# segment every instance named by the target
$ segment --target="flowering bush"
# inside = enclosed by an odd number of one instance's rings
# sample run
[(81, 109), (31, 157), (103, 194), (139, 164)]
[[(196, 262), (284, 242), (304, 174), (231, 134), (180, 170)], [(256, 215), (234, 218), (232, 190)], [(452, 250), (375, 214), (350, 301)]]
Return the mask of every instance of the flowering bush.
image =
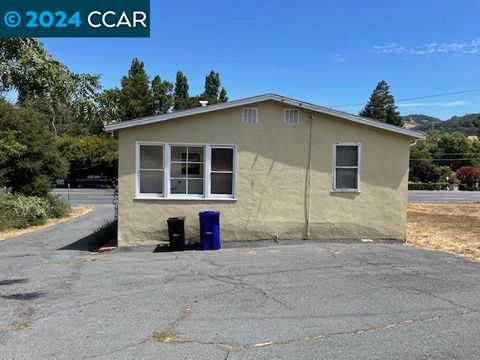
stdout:
[(480, 168), (475, 167), (471, 166), (464, 166), (457, 170), (456, 174), (459, 180), (463, 183), (470, 185), (472, 185), (476, 183), (480, 183)]

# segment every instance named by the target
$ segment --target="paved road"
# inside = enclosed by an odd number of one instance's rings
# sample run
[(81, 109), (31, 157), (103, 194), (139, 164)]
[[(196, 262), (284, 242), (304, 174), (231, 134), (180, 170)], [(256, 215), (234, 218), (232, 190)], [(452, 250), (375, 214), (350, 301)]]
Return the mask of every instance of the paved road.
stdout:
[(480, 192), (453, 191), (408, 191), (408, 201), (411, 202), (464, 202), (466, 201), (471, 202), (480, 201)]
[[(230, 248), (215, 252), (152, 253), (147, 251), (121, 251), (100, 255), (84, 252), (85, 245), (92, 230), (112, 214), (112, 208), (103, 206), (78, 219), (0, 243), (0, 359), (290, 359), (480, 359), (480, 265), (451, 255), (391, 244), (353, 244), (309, 242), (302, 244), (278, 244), (254, 248)], [(167, 330), (178, 338), (176, 343), (154, 342), (151, 337), (155, 330)]]
[(73, 205), (112, 205), (113, 199), (113, 190), (109, 189), (84, 189), (86, 188), (78, 189), (76, 188), (68, 190), (64, 188), (58, 188), (53, 190), (54, 193), (62, 196), (66, 201), (68, 200)]
[[(480, 201), (480, 192), (446, 191), (408, 191), (408, 198), (409, 202), (447, 202)], [(113, 200), (113, 190), (107, 189), (70, 189), (70, 203), (73, 205), (87, 205), (87, 204), (100, 206), (111, 205)], [(54, 189), (54, 193), (60, 194), (66, 201), (68, 198), (68, 189)]]

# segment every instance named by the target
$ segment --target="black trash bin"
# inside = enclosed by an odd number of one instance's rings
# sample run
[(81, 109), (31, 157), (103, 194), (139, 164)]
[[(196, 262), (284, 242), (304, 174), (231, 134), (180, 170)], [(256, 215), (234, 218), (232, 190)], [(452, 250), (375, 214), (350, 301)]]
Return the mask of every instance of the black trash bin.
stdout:
[(174, 251), (183, 251), (185, 247), (185, 231), (184, 229), (185, 217), (172, 217), (167, 220), (168, 225), (169, 239), (170, 249)]

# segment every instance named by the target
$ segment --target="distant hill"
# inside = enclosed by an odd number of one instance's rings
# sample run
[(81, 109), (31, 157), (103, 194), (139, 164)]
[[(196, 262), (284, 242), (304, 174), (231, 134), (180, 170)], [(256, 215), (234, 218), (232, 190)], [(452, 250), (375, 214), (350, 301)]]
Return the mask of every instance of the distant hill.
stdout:
[(424, 132), (453, 132), (458, 131), (463, 133), (468, 136), (480, 136), (480, 113), (475, 114), (467, 114), (463, 116), (454, 116), (448, 120), (444, 121), (437, 118), (421, 114), (415, 114), (403, 116), (404, 126), (406, 128)]
[(405, 128), (412, 129), (417, 129), (417, 131), (420, 126), (428, 126), (432, 123), (433, 123), (441, 122), (441, 120), (437, 118), (426, 115), (420, 114), (410, 114), (412, 115), (403, 116), (404, 126)]

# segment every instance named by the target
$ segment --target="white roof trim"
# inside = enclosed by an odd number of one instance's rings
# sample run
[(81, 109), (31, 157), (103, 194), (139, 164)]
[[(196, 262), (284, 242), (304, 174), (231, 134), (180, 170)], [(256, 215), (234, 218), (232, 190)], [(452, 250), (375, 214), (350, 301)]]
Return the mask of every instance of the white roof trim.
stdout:
[(248, 105), (254, 103), (266, 101), (276, 101), (284, 103), (290, 106), (294, 106), (312, 111), (337, 117), (357, 123), (389, 131), (411, 137), (411, 138), (420, 139), (424, 138), (424, 135), (418, 132), (406, 129), (382, 122), (332, 109), (297, 100), (275, 94), (266, 94), (253, 97), (217, 104), (169, 113), (168, 114), (156, 115), (112, 124), (104, 126), (106, 131), (112, 131), (137, 126), (145, 125), (163, 121), (215, 111)]

